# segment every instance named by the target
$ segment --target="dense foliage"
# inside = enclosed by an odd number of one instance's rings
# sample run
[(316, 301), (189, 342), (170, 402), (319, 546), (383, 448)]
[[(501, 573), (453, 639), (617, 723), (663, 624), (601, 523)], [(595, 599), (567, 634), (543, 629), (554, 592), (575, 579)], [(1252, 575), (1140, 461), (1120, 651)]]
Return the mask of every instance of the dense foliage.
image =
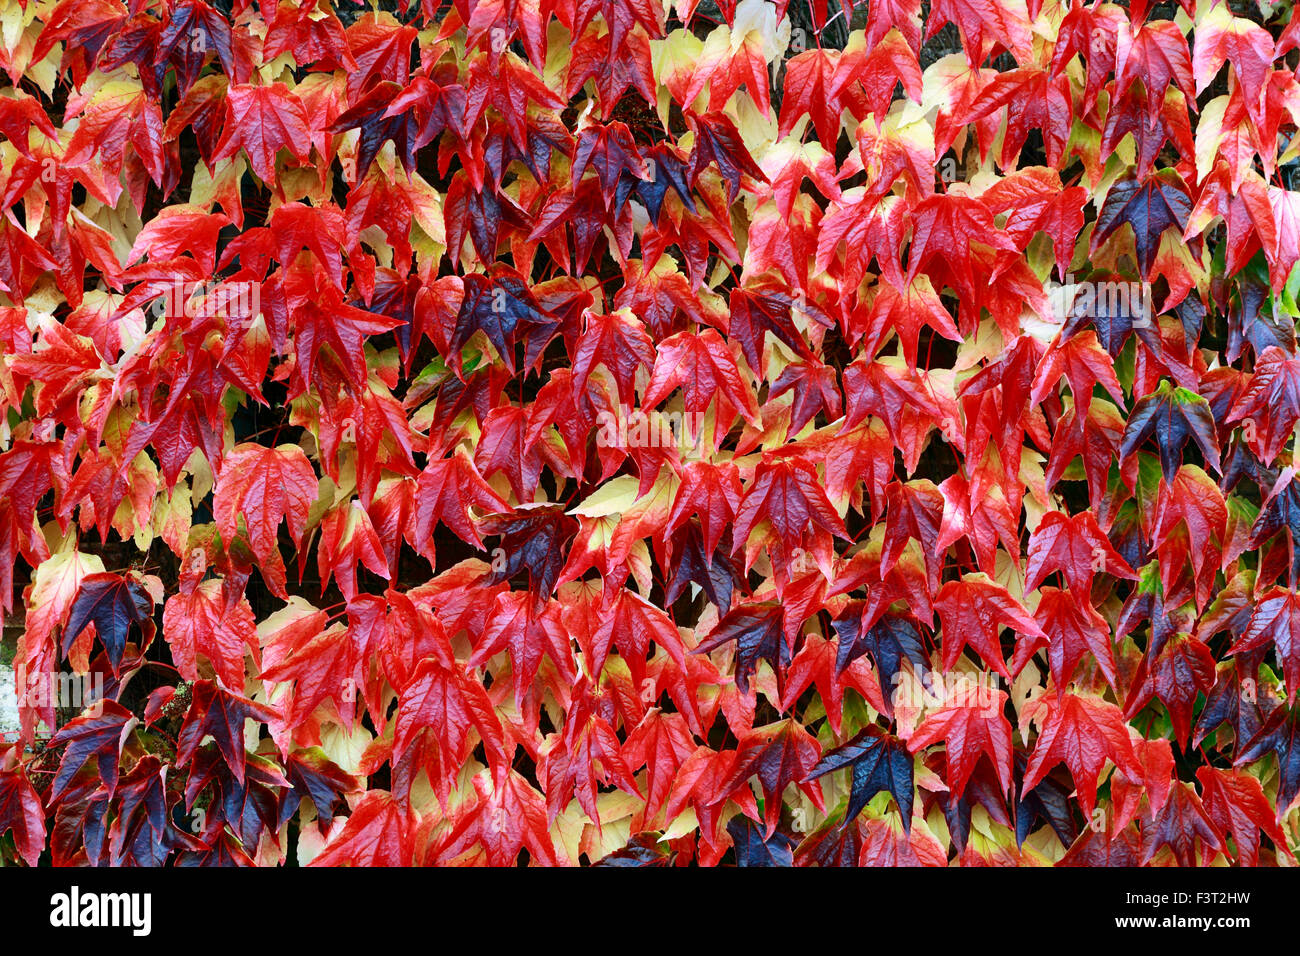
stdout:
[(683, 864), (800, 865), (1291, 864), (1300, 835), (1300, 494), (1293, 437), (1300, 418), (1300, 192), (1291, 188), (1300, 119), (1300, 24), (1287, 3), (922, 0), (429, 0), (376, 7), (284, 0), (12, 0), (0, 14), (0, 232), (0, 585), (20, 706), (22, 739), (0, 744), (0, 858), (32, 864)]

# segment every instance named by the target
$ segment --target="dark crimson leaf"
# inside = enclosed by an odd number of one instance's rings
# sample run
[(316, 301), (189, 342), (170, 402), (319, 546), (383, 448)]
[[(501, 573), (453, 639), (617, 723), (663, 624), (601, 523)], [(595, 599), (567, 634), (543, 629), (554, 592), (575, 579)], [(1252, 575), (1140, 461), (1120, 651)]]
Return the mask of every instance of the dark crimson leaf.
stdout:
[(738, 815), (728, 823), (727, 830), (732, 839), (736, 851), (737, 865), (741, 867), (793, 867), (793, 839), (780, 831), (766, 836), (762, 827), (746, 817)]
[(850, 602), (832, 623), (838, 638), (836, 661), (837, 676), (842, 674), (852, 661), (865, 654), (869, 654), (877, 673), (882, 697), (892, 708), (892, 700), (905, 659), (911, 663), (913, 671), (923, 682), (928, 683), (930, 671), (929, 659), (918, 622), (909, 615), (887, 613), (868, 627), (864, 627), (863, 602)]
[(1182, 461), (1182, 450), (1190, 438), (1194, 438), (1208, 465), (1216, 471), (1220, 470), (1220, 456), (1214, 421), (1207, 402), (1194, 392), (1162, 382), (1156, 391), (1140, 399), (1133, 409), (1125, 429), (1121, 450), (1121, 459), (1127, 459), (1150, 437), (1155, 436), (1159, 448), (1162, 470), (1166, 482), (1171, 481)]
[(83, 578), (76, 598), (73, 603), (63, 635), (62, 652), (66, 657), (74, 642), (88, 624), (94, 623), (97, 635), (105, 648), (116, 676), (132, 624), (140, 625), (145, 637), (144, 644), (152, 637), (153, 599), (143, 585), (133, 579), (113, 574), (92, 574)]
[(94, 759), (96, 771), (106, 793), (111, 796), (117, 784), (119, 757), (127, 736), (138, 722), (130, 712), (114, 701), (102, 701), (97, 706), (98, 713), (76, 718), (62, 727), (49, 743), (51, 748), (66, 745), (49, 797), (49, 802), (54, 805), (66, 791), (75, 774), (90, 761)]
[(196, 681), (191, 688), (191, 703), (177, 741), (176, 762), (178, 766), (185, 766), (198, 750), (200, 744), (206, 736), (212, 736), (222, 757), (236, 780), (242, 783), (244, 779), (245, 753), (243, 742), (245, 720), (252, 719), (265, 722), (275, 718), (277, 713), (273, 709), (233, 693), (210, 681)]
[(895, 798), (905, 829), (910, 830), (914, 792), (913, 773), (913, 759), (904, 741), (870, 726), (847, 742), (826, 753), (811, 770), (810, 779), (847, 767), (852, 767), (851, 793), (845, 820), (851, 823), (876, 793), (888, 792)]
[(1117, 182), (1108, 191), (1093, 234), (1093, 249), (1125, 223), (1131, 226), (1135, 239), (1139, 266), (1144, 276), (1151, 274), (1162, 236), (1166, 229), (1174, 226), (1181, 232), (1185, 227), (1193, 205), (1185, 185), (1174, 170), (1162, 170), (1141, 181), (1134, 179)]
[(695, 653), (707, 653), (731, 641), (737, 642), (735, 677), (736, 685), (744, 695), (749, 693), (750, 681), (760, 660), (766, 660), (780, 678), (791, 661), (791, 650), (784, 637), (784, 618), (782, 607), (774, 602), (741, 604), (727, 613), (699, 646), (695, 649)]

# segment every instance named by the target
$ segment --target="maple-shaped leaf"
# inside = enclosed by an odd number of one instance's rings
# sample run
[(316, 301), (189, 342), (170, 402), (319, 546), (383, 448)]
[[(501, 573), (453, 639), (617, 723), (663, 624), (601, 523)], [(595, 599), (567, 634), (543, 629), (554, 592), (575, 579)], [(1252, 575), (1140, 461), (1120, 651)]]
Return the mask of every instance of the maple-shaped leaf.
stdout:
[(1000, 631), (1008, 626), (1027, 638), (1045, 640), (1047, 636), (1026, 610), (1006, 589), (981, 573), (965, 575), (960, 581), (950, 581), (944, 584), (933, 604), (940, 617), (944, 670), (953, 670), (967, 644), (974, 649), (986, 663), (1009, 681), (1011, 680), (1000, 646)]
[(1168, 799), (1150, 827), (1143, 829), (1142, 865), (1148, 864), (1163, 847), (1170, 849), (1179, 866), (1207, 865), (1215, 853), (1226, 853), (1227, 849), (1223, 834), (1211, 818), (1191, 785), (1182, 781), (1175, 783)]
[[(467, 674), (455, 660), (441, 662), (431, 657), (423, 660), (400, 693), (393, 744), (395, 755), (405, 754), (419, 731), (429, 728), (438, 742), (440, 763), (449, 769), (460, 765), (466, 754), (471, 725), (477, 730), (489, 760), (500, 769), (509, 764), (503, 729), (486, 690), (475, 675)], [(446, 800), (452, 782), (445, 772), (432, 781), (441, 799)]]
[(732, 464), (716, 465), (706, 461), (692, 461), (685, 465), (680, 484), (665, 526), (665, 533), (670, 533), (682, 526), (692, 514), (698, 515), (706, 555), (712, 555), (717, 549), (727, 525), (732, 522), (740, 505), (743, 491), (738, 472)]
[(817, 866), (822, 867), (857, 867), (861, 849), (861, 830), (860, 821), (850, 826), (840, 826), (836, 820), (837, 813), (833, 812), (828, 818), (806, 835), (795, 849), (794, 865), (801, 867)]
[(1087, 656), (1094, 658), (1112, 689), (1117, 685), (1116, 663), (1110, 637), (1110, 627), (1091, 605), (1086, 591), (1077, 592), (1043, 587), (1035, 617), (1047, 637), (1039, 642), (1023, 641), (1017, 648), (1013, 670), (1019, 671), (1032, 652), (1043, 644), (1047, 645), (1049, 666), (1058, 695), (1064, 693), (1081, 661)]
[(289, 3), (280, 3), (276, 8), (274, 17), (268, 17), (266, 43), (262, 53), (265, 58), (274, 58), (285, 52), (292, 52), (297, 61), (320, 61), (329, 68), (357, 69), (357, 64), (348, 47), (343, 27), (338, 17), (319, 6), (306, 5), (299, 7)]
[(728, 790), (723, 788), (723, 784), (730, 783), (730, 773), (734, 765), (735, 751), (730, 749), (715, 751), (702, 744), (686, 759), (675, 777), (665, 810), (665, 819), (674, 820), (688, 807), (692, 809), (700, 823), (701, 834), (710, 843), (718, 842), (722, 810), (729, 803), (734, 802), (753, 819), (759, 816), (751, 789), (741, 780)]
[(243, 595), (229, 592), (225, 582), (215, 579), (183, 584), (180, 591), (167, 599), (163, 614), (163, 634), (172, 650), (173, 659), (182, 677), (188, 681), (200, 678), (198, 659), (201, 654), (211, 664), (218, 682), (229, 689), (242, 691), (245, 684), (245, 655), (247, 650), (258, 651), (256, 623), (251, 606)]
[(1010, 794), (1012, 787), (1012, 729), (1003, 711), (1008, 696), (1002, 690), (984, 689), (974, 694), (957, 694), (955, 699), (929, 714), (908, 740), (908, 748), (915, 754), (925, 747), (940, 742), (944, 742), (947, 764), (946, 781), (955, 797), (962, 795), (982, 756), (987, 758), (997, 775), (997, 779), (1003, 793)]
[(1000, 157), (1001, 165), (1007, 168), (1014, 167), (1031, 129), (1039, 129), (1043, 135), (1046, 158), (1049, 164), (1057, 165), (1069, 138), (1064, 131), (1072, 125), (1073, 107), (1069, 84), (1046, 70), (1032, 67), (999, 72), (960, 115), (960, 120), (965, 123), (979, 120), (1007, 108), (1007, 120)]
[(564, 565), (566, 549), (578, 529), (578, 522), (559, 506), (538, 504), (519, 507), (516, 511), (485, 516), (479, 523), (479, 532), (491, 536), (500, 536), (505, 562), (495, 566), (486, 583), (493, 584), (509, 580), (522, 571), (527, 571), (530, 591), (542, 599), (552, 591)]
[(753, 777), (757, 777), (764, 796), (764, 818), (768, 837), (774, 832), (780, 817), (783, 793), (789, 784), (796, 783), (820, 810), (824, 810), (820, 786), (807, 781), (821, 754), (821, 749), (815, 738), (795, 720), (787, 719), (778, 723), (759, 728), (744, 736), (737, 745), (731, 770), (718, 786), (718, 793), (729, 793)]
[(557, 324), (541, 311), (539, 303), (517, 273), (502, 266), (488, 276), (476, 273), (463, 277), (464, 294), (446, 347), (454, 367), (463, 374), (462, 351), (476, 331), (482, 332), (512, 373), (515, 368), (515, 346), (521, 339), (527, 343), (525, 365), (531, 364), (549, 339)]
[[(417, 77), (405, 90), (397, 83), (389, 81), (377, 82), (334, 119), (326, 130), (331, 133), (340, 133), (359, 128), (358, 173), (364, 178), (385, 142), (392, 141), (398, 158), (409, 171), (415, 168), (415, 152), (422, 139), (435, 137), (439, 130), (438, 123), (447, 107), (438, 101), (442, 99), (443, 90), (424, 77)], [(459, 99), (459, 108), (464, 109), (464, 90), (460, 89), (458, 98), (454, 92), (447, 96), (448, 100)]]
[(621, 752), (629, 771), (635, 771), (644, 766), (646, 770), (646, 820), (653, 820), (665, 804), (678, 769), (695, 750), (694, 740), (682, 714), (664, 712), (652, 706), (641, 721), (628, 735)]
[(1141, 285), (1134, 285), (1123, 275), (1103, 270), (1090, 272), (1085, 283), (1070, 283), (1057, 290), (1055, 301), (1049, 300), (1048, 304), (1056, 321), (1064, 320), (1061, 330), (1061, 339), (1066, 340), (1078, 335), (1083, 327), (1091, 325), (1100, 344), (1113, 359), (1118, 357), (1125, 344), (1135, 333), (1140, 341), (1158, 355), (1161, 351), (1158, 323), (1153, 318), (1154, 307), (1149, 294)]
[[(1134, 172), (1139, 178), (1149, 176), (1155, 168), (1155, 163), (1166, 143), (1192, 154), (1195, 149), (1192, 130), (1188, 116), (1187, 98), (1178, 90), (1169, 90), (1161, 104), (1153, 110), (1147, 108), (1143, 89), (1135, 86), (1118, 95), (1108, 112), (1100, 146), (1100, 155), (1110, 156), (1118, 144), (1131, 134), (1137, 151), (1137, 160)], [(1208, 132), (1212, 123), (1213, 110), (1209, 110), (1200, 120), (1198, 132)]]
[[(1271, 712), (1268, 698), (1260, 692), (1254, 677), (1242, 678), (1246, 657), (1220, 663), (1216, 669), (1215, 683), (1207, 694), (1205, 703), (1197, 719), (1192, 740), (1193, 745), (1199, 747), (1204, 740), (1225, 723), (1233, 729), (1237, 748), (1254, 737)], [(1273, 701), (1271, 706), (1276, 707), (1277, 702)]]
[(1091, 591), (1095, 573), (1101, 572), (1137, 581), (1137, 574), (1114, 548), (1099, 526), (1093, 512), (1087, 511), (1072, 515), (1050, 510), (1030, 537), (1025, 590), (1034, 590), (1053, 571), (1061, 572), (1072, 590), (1079, 595), (1088, 595)]
[(585, 674), (573, 688), (573, 703), (559, 740), (546, 754), (538, 771), (546, 789), (548, 814), (552, 819), (565, 809), (571, 799), (575, 798), (589, 817), (601, 827), (598, 799), (598, 786), (611, 784), (639, 799), (641, 795), (636, 781), (622, 756), (620, 743), (609, 720), (601, 716), (599, 696), (590, 691)]
[(98, 704), (98, 712), (79, 717), (64, 725), (50, 741), (50, 747), (66, 746), (61, 758), (59, 768), (48, 797), (51, 805), (58, 803), (61, 797), (66, 794), (74, 776), (91, 760), (95, 760), (95, 770), (105, 791), (111, 795), (117, 784), (120, 754), (128, 736), (138, 723), (137, 719), (127, 710), (115, 701), (103, 701)]
[(942, 559), (937, 546), (945, 499), (932, 482), (924, 479), (902, 482), (894, 481), (887, 487), (886, 530), (881, 559), (881, 575), (885, 575), (894, 567), (910, 539), (919, 542), (932, 589), (937, 589)]
[[(1282, 470), (1273, 484), (1250, 530), (1250, 537), (1246, 547), (1256, 548), (1265, 543), (1279, 531), (1285, 528), (1291, 556), (1289, 584), (1294, 588), (1300, 575), (1300, 482), (1295, 482), (1295, 469), (1289, 466)], [(1267, 484), (1261, 475), (1261, 480), (1266, 488)]]
[(866, 608), (864, 602), (850, 602), (832, 622), (838, 641), (836, 660), (836, 675), (841, 675), (853, 661), (864, 654), (869, 654), (878, 677), (882, 698), (892, 707), (892, 697), (897, 688), (904, 661), (908, 661), (915, 674), (924, 681), (928, 679), (929, 659), (918, 622), (909, 615), (887, 613), (869, 625), (865, 616)]
[(1136, 671), (1125, 706), (1125, 713), (1131, 718), (1154, 697), (1158, 697), (1169, 711), (1176, 741), (1181, 745), (1188, 739), (1191, 726), (1192, 709), (1198, 693), (1208, 691), (1215, 679), (1214, 657), (1205, 644), (1196, 638), (1183, 634), (1176, 634), (1155, 650), (1148, 651)]
[(284, 709), (284, 721), (290, 727), (300, 726), (319, 705), (328, 699), (333, 701), (344, 726), (349, 728), (352, 724), (360, 649), (353, 631), (339, 622), (324, 628), (325, 615), (317, 611), (276, 633), (264, 651), (264, 668), (260, 676), (263, 681), (292, 684), (293, 690)]
[(321, 522), (321, 537), (318, 547), (318, 562), (322, 585), (333, 575), (346, 601), (352, 601), (357, 595), (356, 567), (359, 562), (373, 573), (387, 579), (389, 575), (388, 565), (379, 540), (370, 518), (359, 500), (354, 499), (345, 507), (331, 510)]
[[(968, 482), (964, 475), (954, 474), (940, 484), (939, 490), (944, 502), (943, 515), (935, 550), (938, 555), (945, 554), (952, 545), (963, 539), (967, 540), (975, 554), (977, 566), (988, 571), (996, 570), (998, 543), (1014, 556), (1018, 551), (1018, 516), (999, 484), (986, 470), (976, 474), (974, 482)], [(1018, 557), (1012, 560), (1018, 564)]]
[(433, 535), (436, 527), (440, 522), (467, 543), (482, 548), (482, 538), (472, 519), (470, 508), (477, 508), (489, 513), (503, 512), (508, 505), (486, 482), (464, 449), (458, 449), (451, 457), (432, 460), (421, 474), (416, 487), (416, 508), (413, 531), (419, 551), (429, 557), (433, 557)]
[(1163, 381), (1155, 391), (1139, 399), (1129, 416), (1121, 446), (1121, 461), (1130, 458), (1147, 439), (1154, 436), (1159, 447), (1162, 470), (1166, 481), (1171, 481), (1182, 460), (1184, 447), (1190, 438), (1194, 438), (1207, 464), (1217, 472), (1221, 470), (1219, 448), (1214, 420), (1208, 402), (1196, 393)]
[(279, 149), (286, 149), (302, 163), (306, 164), (312, 140), (310, 121), (302, 102), (285, 84), (277, 82), (267, 85), (251, 86), (232, 85), (227, 91), (228, 116), (214, 158), (218, 160), (231, 156), (242, 147), (246, 151), (253, 171), (265, 183), (277, 183), (275, 158)]
[(727, 831), (733, 841), (738, 867), (792, 867), (794, 840), (790, 835), (779, 831), (765, 832), (764, 828), (743, 815), (737, 815), (728, 822)]
[(589, 169), (596, 173), (605, 195), (612, 194), (620, 176), (625, 171), (638, 178), (644, 175), (644, 162), (626, 124), (618, 122), (608, 124), (590, 123), (578, 131), (571, 171), (571, 182), (575, 188), (585, 172)]
[(1074, 251), (1074, 245), (1084, 225), (1083, 206), (1088, 200), (1088, 191), (1079, 185), (1062, 189), (1059, 173), (1046, 167), (1027, 167), (1010, 173), (992, 184), (983, 196), (995, 215), (1004, 212), (1008, 214), (1004, 229), (1018, 246), (1025, 247), (1037, 233), (1042, 232), (1051, 237), (1059, 274), (1065, 276)]
[(1033, 789), (1056, 764), (1064, 762), (1072, 774), (1084, 812), (1090, 814), (1096, 803), (1096, 789), (1102, 771), (1108, 760), (1132, 779), (1142, 779), (1142, 769), (1135, 755), (1123, 715), (1118, 707), (1098, 697), (1068, 693), (1061, 696), (1043, 695), (1028, 714), (1041, 721), (1041, 731), (1036, 741), (1025, 772), (1024, 789)]
[[(892, 368), (882, 362), (859, 360), (849, 365), (844, 374), (844, 388), (847, 407), (844, 428), (853, 428), (872, 414), (884, 421), (893, 443), (904, 451), (904, 461), (913, 472), (921, 450), (918, 441), (914, 446), (912, 437), (926, 434), (935, 422), (942, 420), (944, 415), (935, 398), (917, 374), (910, 374), (906, 369)], [(919, 485), (919, 481), (906, 483), (910, 486)]]
[[(616, 54), (611, 34), (588, 30), (573, 45), (566, 75), (565, 94), (569, 98), (591, 80), (594, 84), (602, 110), (601, 119), (608, 120), (625, 91), (632, 86), (651, 104), (656, 98), (650, 39), (644, 30), (633, 30), (624, 37), (624, 45)], [(657, 218), (657, 211), (652, 211), (652, 218)]]
[(645, 661), (653, 645), (662, 648), (679, 668), (685, 666), (685, 649), (676, 626), (665, 612), (625, 587), (611, 594), (607, 589), (605, 598), (597, 610), (599, 621), (589, 645), (582, 646), (593, 674), (603, 667), (609, 648), (615, 646), (629, 667), (633, 680), (640, 686), (645, 677)]
[(1300, 685), (1300, 593), (1275, 586), (1256, 598), (1246, 631), (1229, 647), (1227, 653), (1231, 655), (1245, 654), (1271, 645), (1282, 668), (1287, 690), (1287, 704), (1294, 707), (1297, 690)]
[(1037, 822), (1044, 821), (1050, 826), (1065, 847), (1069, 847), (1078, 835), (1078, 830), (1071, 807), (1071, 787), (1060, 782), (1049, 774), (1033, 788), (1027, 789), (1023, 788), (1023, 776), (1028, 757), (1020, 750), (1015, 754), (1015, 770), (1017, 781), (1017, 797), (1014, 807), (1017, 845), (1022, 846)]
[(1276, 707), (1252, 737), (1245, 741), (1240, 742), (1232, 764), (1237, 768), (1253, 763), (1271, 754), (1275, 756), (1278, 772), (1277, 809), (1281, 815), (1290, 810), (1300, 792), (1300, 721), (1293, 710), (1283, 707)]
[(128, 254), (128, 262), (136, 261), (147, 254), (151, 262), (162, 262), (186, 252), (197, 260), (205, 273), (215, 272), (215, 249), (219, 233), (223, 227), (231, 224), (231, 220), (225, 214), (204, 212), (191, 206), (175, 206), (166, 208), (158, 218), (151, 220), (136, 237)]
[(926, 26), (925, 39), (931, 38), (947, 23), (957, 24), (969, 62), (976, 64), (981, 63), (996, 46), (1010, 51), (1020, 63), (1027, 59), (1031, 41), (1028, 7), (996, 2), (963, 2), (959, 0), (940, 0), (932, 6)]
[(880, 792), (889, 792), (896, 801), (905, 829), (910, 831), (914, 793), (913, 772), (913, 758), (905, 742), (874, 727), (868, 727), (847, 742), (824, 754), (811, 771), (812, 779), (845, 767), (852, 767), (850, 796), (844, 823), (852, 822), (872, 798)]
[(1181, 235), (1192, 209), (1192, 203), (1186, 187), (1175, 170), (1159, 170), (1144, 181), (1134, 179), (1117, 182), (1108, 191), (1092, 237), (1091, 252), (1095, 253), (1100, 244), (1125, 224), (1130, 225), (1135, 238), (1138, 265), (1144, 276), (1151, 276), (1162, 236), (1167, 229), (1176, 228)]
[(108, 835), (108, 861), (111, 866), (161, 866), (174, 849), (202, 850), (204, 844), (172, 825), (170, 810), (176, 799), (173, 791), (168, 790), (166, 780), (168, 769), (154, 755), (150, 754), (139, 759), (130, 772), (121, 777), (117, 791), (118, 812), (110, 827)]
[(643, 404), (646, 408), (657, 406), (678, 387), (683, 389), (685, 410), (701, 425), (710, 406), (714, 407), (716, 419), (711, 443), (716, 444), (719, 434), (729, 428), (737, 413), (748, 423), (757, 427), (760, 421), (758, 408), (752, 389), (742, 376), (730, 348), (715, 329), (707, 329), (700, 333), (681, 332), (657, 344), (657, 354), (650, 381), (643, 396)]
[(63, 634), (62, 651), (65, 657), (88, 624), (94, 623), (96, 634), (104, 646), (116, 676), (132, 624), (140, 626), (145, 635), (142, 647), (153, 635), (153, 597), (142, 583), (130, 576), (100, 573), (84, 577), (71, 607)]
[(879, 282), (868, 320), (870, 324), (866, 348), (872, 352), (883, 342), (891, 330), (897, 333), (901, 347), (901, 352), (910, 370), (916, 371), (918, 344), (922, 327), (929, 327), (936, 333), (952, 341), (961, 341), (961, 336), (948, 311), (939, 298), (929, 278), (925, 276), (918, 276), (903, 289), (898, 289), (885, 277)]
[(1257, 111), (1265, 92), (1265, 83), (1275, 57), (1274, 41), (1266, 29), (1246, 18), (1235, 16), (1225, 7), (1214, 6), (1198, 25), (1195, 32), (1192, 65), (1198, 95), (1204, 91), (1225, 62), (1231, 61), (1237, 82), (1241, 84), (1247, 100)]
[(593, 863), (593, 867), (639, 868), (650, 867), (664, 867), (676, 865), (677, 853), (665, 847), (655, 833), (641, 833), (633, 836), (625, 846), (610, 853)]
[(1259, 864), (1260, 832), (1266, 834), (1279, 851), (1294, 859), (1285, 836), (1278, 824), (1274, 810), (1264, 792), (1259, 779), (1245, 772), (1202, 766), (1197, 769), (1196, 776), (1201, 785), (1203, 808), (1219, 835), (1232, 837), (1239, 864), (1253, 867)]
[(237, 780), (216, 748), (205, 746), (199, 749), (189, 764), (189, 776), (186, 782), (185, 793), (187, 807), (193, 807), (200, 795), (206, 795), (209, 801), (205, 812), (202, 836), (210, 841), (216, 830), (228, 827), (243, 845), (256, 846), (263, 834), (276, 826), (279, 818), (281, 797), (289, 783), (274, 762), (256, 754), (247, 754), (244, 781)]
[(1066, 473), (1066, 468), (1077, 458), (1081, 460), (1088, 484), (1089, 502), (1093, 510), (1099, 510), (1106, 490), (1111, 461), (1120, 448), (1125, 422), (1114, 406), (1102, 401), (1093, 401), (1086, 415), (1081, 415), (1075, 408), (1068, 409), (1058, 422), (1052, 437), (1051, 452), (1045, 474), (1047, 489), (1053, 490)]
[(993, 249), (1014, 250), (1014, 243), (1010, 236), (996, 227), (993, 214), (981, 199), (953, 194), (932, 195), (918, 203), (912, 212), (913, 234), (908, 256), (908, 277), (909, 281), (936, 259), (951, 273), (955, 281), (954, 289), (965, 299), (975, 297), (974, 261), (969, 251), (971, 242)]
[(904, 94), (915, 102), (922, 102), (923, 76), (916, 53), (900, 30), (886, 33), (878, 42), (860, 46), (855, 36), (835, 64), (833, 80), (827, 88), (827, 98), (832, 101), (841, 100), (856, 118), (869, 113), (879, 118), (885, 117), (897, 87), (901, 84)]
[(491, 410), (483, 422), (482, 434), (475, 455), (475, 464), (486, 478), (500, 474), (505, 477), (516, 500), (527, 502), (533, 498), (543, 462), (540, 449), (530, 446), (529, 436), (530, 426), (528, 410), (512, 406), (501, 406)]
[(567, 633), (563, 633), (544, 617), (546, 608), (539, 609), (539, 602), (544, 605), (544, 599), (525, 592), (507, 591), (497, 595), (481, 637), (467, 666), (478, 667), (503, 650), (509, 653), (516, 701), (521, 701), (536, 677), (544, 657), (550, 657), (562, 679), (571, 679), (575, 676), (571, 642)]
[(489, 866), (513, 866), (520, 851), (526, 847), (531, 858), (543, 864), (557, 865), (558, 861), (548, 829), (546, 801), (521, 774), (512, 771), (502, 785), (496, 787), (484, 773), (472, 778), (475, 797), (455, 819), (453, 824), (433, 850), (438, 861), (454, 860), (480, 847)]
[(787, 136), (802, 117), (809, 116), (820, 143), (829, 145), (837, 141), (841, 123), (842, 107), (838, 98), (829, 96), (839, 58), (834, 51), (820, 48), (798, 53), (787, 61), (779, 115), (778, 136)]
[(318, 296), (318, 300), (307, 300), (292, 312), (294, 350), (297, 360), (294, 372), (295, 378), (303, 383), (316, 382), (323, 373), (319, 366), (322, 347), (326, 346), (343, 371), (354, 395), (366, 392), (368, 373), (365, 366), (363, 342), (366, 336), (390, 331), (401, 324), (400, 320), (349, 306), (343, 302), (337, 289), (329, 289)]
[(619, 400), (630, 406), (634, 401), (634, 393), (638, 372), (644, 368), (647, 372), (655, 365), (655, 346), (644, 325), (636, 316), (625, 310), (619, 310), (608, 315), (586, 314), (583, 334), (579, 337), (573, 360), (573, 374), (575, 386), (584, 386), (594, 368), (602, 365), (613, 375), (618, 388)]
[(318, 747), (292, 752), (284, 763), (284, 774), (292, 788), (284, 793), (281, 807), (279, 825), (283, 826), (299, 809), (304, 798), (309, 798), (317, 811), (317, 829), (324, 830), (338, 808), (347, 804), (344, 795), (359, 790), (359, 783), (355, 777), (341, 769)]
[(153, 61), (155, 68), (166, 62), (177, 65), (183, 91), (194, 81), (206, 55), (215, 53), (225, 73), (236, 80), (247, 78), (247, 62), (243, 57), (243, 52), (235, 42), (231, 25), (219, 10), (200, 0), (183, 0), (169, 10), (158, 36)]
[(884, 818), (872, 819), (862, 822), (862, 840), (857, 865), (861, 867), (943, 867), (948, 865), (947, 855), (943, 847), (926, 826), (917, 826), (909, 832), (904, 830), (901, 822), (894, 814)]
[(205, 736), (212, 736), (226, 764), (239, 782), (243, 783), (245, 772), (245, 757), (244, 738), (245, 722), (250, 719), (267, 723), (278, 716), (274, 709), (231, 692), (210, 681), (202, 680), (192, 683), (190, 706), (177, 739), (176, 765), (183, 766), (194, 756)]
[(364, 794), (339, 832), (312, 861), (311, 866), (410, 866), (414, 855), (415, 820), (409, 807), (385, 790), (371, 790)]
[(46, 842), (46, 828), (44, 808), (40, 797), (23, 771), (13, 765), (9, 754), (4, 754), (4, 766), (0, 768), (0, 835), (12, 830), (15, 847), (22, 859), (31, 867), (36, 867)]
[(1087, 826), (1063, 858), (1058, 862), (1057, 866), (1116, 867), (1134, 868), (1140, 866), (1141, 838), (1134, 824), (1113, 834), (1110, 827), (1092, 828)]
[(732, 290), (729, 300), (730, 315), (728, 333), (729, 337), (739, 342), (746, 359), (752, 369), (761, 369), (766, 334), (770, 334), (803, 358), (812, 358), (813, 354), (804, 338), (795, 325), (792, 309), (797, 303), (793, 298), (782, 293), (737, 288)]
[(1100, 383), (1121, 405), (1124, 401), (1123, 392), (1114, 371), (1113, 361), (1107, 352), (1101, 349), (1094, 333), (1085, 332), (1057, 340), (1045, 353), (1035, 373), (1033, 387), (1030, 396), (1032, 402), (1042, 402), (1063, 375), (1069, 384), (1077, 413), (1087, 415), (1090, 408), (1093, 388)]
[(670, 547), (671, 561), (675, 566), (673, 577), (665, 586), (665, 606), (673, 604), (692, 585), (698, 586), (710, 602), (723, 614), (730, 609), (734, 590), (741, 581), (740, 573), (728, 557), (718, 551), (710, 554), (705, 550), (702, 531), (698, 521), (692, 520), (672, 534)]
[(1146, 23), (1134, 32), (1127, 24), (1121, 23), (1117, 36), (1115, 73), (1118, 90), (1126, 90), (1139, 79), (1146, 88), (1148, 112), (1152, 112), (1154, 105), (1163, 99), (1171, 83), (1188, 96), (1194, 95), (1192, 65), (1186, 38), (1173, 20), (1163, 19)]
[(732, 536), (738, 546), (747, 541), (762, 522), (766, 523), (779, 543), (778, 561), (784, 563), (806, 539), (819, 537), (826, 542), (832, 536), (847, 537), (842, 520), (826, 496), (823, 484), (812, 465), (798, 458), (761, 464), (756, 468), (753, 482), (747, 490), (738, 510)]
[(266, 562), (277, 549), (278, 528), (282, 520), (287, 521), (290, 535), (295, 544), (300, 544), (306, 526), (308, 511), (317, 498), (318, 480), (315, 471), (300, 447), (288, 444), (272, 447), (242, 442), (227, 453), (216, 488), (213, 510), (219, 532), (225, 542), (234, 542), (241, 520), (248, 533), (249, 546), (260, 561)]
[(760, 660), (766, 660), (780, 679), (791, 661), (791, 649), (784, 638), (784, 618), (782, 606), (777, 602), (742, 603), (728, 612), (693, 652), (697, 654), (709, 652), (733, 640), (737, 642), (736, 653), (735, 682), (742, 694), (749, 694), (750, 681)]
[(1198, 609), (1203, 607), (1211, 594), (1215, 574), (1221, 566), (1228, 514), (1227, 505), (1215, 482), (1199, 467), (1188, 465), (1180, 468), (1173, 481), (1159, 486), (1154, 526), (1152, 530), (1152, 544), (1161, 563), (1162, 582), (1166, 591), (1173, 592), (1180, 572), (1190, 563), (1195, 579), (1195, 598)]
[(695, 137), (687, 169), (687, 177), (695, 184), (708, 165), (715, 164), (720, 175), (727, 184), (727, 202), (733, 202), (745, 176), (765, 184), (767, 178), (746, 147), (743, 138), (730, 118), (720, 110), (698, 115), (689, 111), (684, 116)]
[(1247, 425), (1247, 440), (1257, 457), (1266, 464), (1273, 462), (1300, 419), (1300, 359), (1276, 346), (1270, 346), (1260, 356), (1246, 392), (1237, 399), (1228, 416), (1228, 423), (1242, 421)]

